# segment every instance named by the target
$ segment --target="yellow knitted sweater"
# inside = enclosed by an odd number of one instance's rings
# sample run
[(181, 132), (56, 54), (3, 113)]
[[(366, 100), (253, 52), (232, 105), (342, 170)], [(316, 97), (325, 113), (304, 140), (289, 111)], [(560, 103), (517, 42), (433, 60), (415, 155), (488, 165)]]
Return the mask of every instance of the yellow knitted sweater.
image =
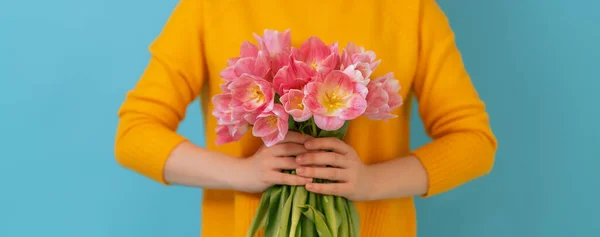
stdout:
[[(219, 72), (225, 68), (227, 59), (238, 55), (241, 43), (246, 40), (253, 41), (252, 33), (262, 34), (263, 29), (292, 30), (292, 45), (297, 46), (310, 36), (316, 36), (329, 43), (337, 41), (342, 46), (351, 41), (375, 52), (382, 61), (373, 78), (378, 77), (377, 72), (393, 72), (403, 87), (400, 92), (405, 101), (403, 106), (394, 112), (399, 117), (386, 122), (360, 118), (351, 122), (346, 140), (357, 152), (366, 165), (412, 154), (421, 161), (427, 172), (429, 180), (428, 196), (442, 193), (489, 172), (493, 166), (496, 140), (491, 130), (484, 104), (478, 96), (465, 69), (454, 40), (454, 35), (444, 14), (434, 0), (384, 0), (380, 1), (326, 0), (283, 1), (273, 0), (251, 1), (229, 0), (181, 0), (163, 30), (150, 47), (151, 59), (138, 84), (128, 94), (119, 112), (120, 120), (116, 138), (116, 158), (120, 164), (166, 185), (163, 175), (164, 165), (171, 151), (186, 138), (176, 133), (176, 128), (185, 115), (187, 106), (199, 96), (205, 113), (206, 148), (235, 156), (246, 157), (254, 153), (263, 142), (248, 133), (241, 141), (221, 146), (215, 146), (216, 119), (211, 114), (210, 98), (221, 91)], [(232, 191), (204, 190), (202, 210), (202, 236), (217, 237), (244, 236), (256, 209), (260, 196)], [(361, 237), (402, 237), (416, 236), (416, 219), (413, 197), (355, 203), (361, 216)], [(409, 150), (409, 112), (414, 97), (418, 100), (419, 112), (427, 132), (433, 141), (413, 151)]]

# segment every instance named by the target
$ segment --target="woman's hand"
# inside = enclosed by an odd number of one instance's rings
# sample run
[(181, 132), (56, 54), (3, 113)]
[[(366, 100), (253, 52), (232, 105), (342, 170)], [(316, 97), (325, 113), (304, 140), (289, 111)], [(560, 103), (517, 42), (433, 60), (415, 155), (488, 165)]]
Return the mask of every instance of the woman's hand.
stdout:
[(305, 149), (312, 151), (298, 156), (295, 161), (302, 166), (296, 169), (297, 174), (303, 177), (323, 179), (338, 181), (335, 183), (310, 183), (306, 185), (306, 190), (316, 193), (327, 194), (345, 197), (354, 201), (362, 201), (371, 199), (369, 188), (372, 184), (367, 166), (363, 164), (354, 149), (342, 141), (336, 138), (316, 138), (304, 142)]
[(304, 146), (304, 142), (311, 137), (294, 132), (288, 132), (286, 138), (279, 143), (271, 147), (261, 147), (255, 154), (248, 158), (240, 160), (239, 165), (234, 174), (238, 179), (234, 181), (233, 188), (236, 190), (253, 193), (261, 192), (273, 185), (281, 184), (290, 185), (304, 185), (312, 181), (312, 179), (289, 174), (281, 172), (283, 170), (293, 170), (300, 166), (295, 162), (294, 157), (308, 151)]

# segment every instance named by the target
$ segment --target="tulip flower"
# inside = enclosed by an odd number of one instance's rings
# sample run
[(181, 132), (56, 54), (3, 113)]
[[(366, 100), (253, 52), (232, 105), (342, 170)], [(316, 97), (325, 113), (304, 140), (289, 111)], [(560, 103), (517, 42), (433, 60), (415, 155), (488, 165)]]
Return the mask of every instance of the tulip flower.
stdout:
[(324, 76), (333, 70), (338, 68), (339, 62), (339, 55), (337, 43), (328, 46), (322, 41), (316, 37), (311, 37), (303, 43), (300, 48), (297, 52), (299, 60), (304, 62), (311, 66), (314, 70)]
[(397, 117), (396, 115), (391, 114), (391, 111), (402, 105), (402, 96), (398, 93), (401, 88), (399, 82), (394, 77), (393, 73), (388, 73), (370, 82), (367, 87), (369, 92), (366, 98), (367, 103), (367, 107), (365, 114), (368, 118), (376, 120), (385, 120)]
[(291, 115), (296, 122), (303, 122), (309, 120), (312, 114), (309, 108), (305, 106), (303, 101), (304, 97), (304, 92), (300, 90), (295, 89), (291, 89), (279, 99), (283, 105), (286, 112)]
[(381, 61), (382, 60), (376, 60), (376, 54), (372, 51), (365, 51), (363, 47), (359, 47), (353, 43), (348, 43), (346, 47), (343, 51), (341, 55), (341, 69), (343, 70), (349, 66), (354, 65), (355, 69), (361, 72), (364, 78), (369, 79), (373, 71), (377, 68)]
[(293, 89), (301, 89), (314, 77), (316, 73), (310, 66), (305, 63), (301, 61), (295, 60), (293, 56), (291, 56), (289, 64), (281, 68), (274, 77), (273, 82), (275, 89), (278, 94), (283, 96), (288, 90)]
[(239, 140), (246, 134), (249, 129), (248, 123), (239, 123), (235, 124), (223, 125), (218, 125), (216, 131), (217, 136), (216, 143), (218, 145), (234, 142)]
[(284, 139), (288, 131), (288, 119), (289, 115), (285, 111), (282, 105), (278, 104), (275, 104), (270, 112), (265, 112), (259, 115), (254, 124), (252, 132), (255, 137), (260, 137), (263, 141), (267, 147), (273, 146)]
[(268, 30), (264, 30), (263, 38), (256, 34), (254, 36), (261, 47), (261, 50), (267, 52), (266, 54), (270, 62), (271, 70), (272, 74), (276, 74), (281, 68), (289, 63), (289, 57), (291, 53), (291, 42), (290, 29), (286, 30), (282, 33), (276, 30)]
[(247, 42), (245, 42), (241, 49), (241, 57), (231, 59), (227, 61), (228, 67), (221, 71), (220, 75), (224, 80), (229, 82), (237, 79), (243, 74), (248, 74), (260, 77), (261, 78), (268, 78), (267, 75), (270, 69), (269, 60), (267, 57), (266, 52), (259, 51), (255, 46)]
[(367, 104), (365, 99), (366, 93), (366, 88), (360, 84), (353, 81), (344, 73), (338, 70), (330, 72), (323, 80), (317, 80), (306, 85), (304, 103), (311, 111), (314, 115), (314, 120), (317, 126), (323, 130), (332, 131), (341, 128), (346, 120), (351, 120), (357, 118), (365, 111)]
[(236, 107), (232, 106), (233, 102), (232, 95), (230, 94), (220, 94), (213, 97), (212, 100), (214, 107), (212, 114), (214, 116), (218, 119), (217, 123), (220, 125), (229, 125), (239, 123), (244, 118), (240, 117), (244, 112), (243, 107)]
[(259, 114), (270, 111), (273, 107), (274, 103), (274, 90), (271, 83), (259, 77), (247, 74), (243, 74), (240, 78), (230, 83), (228, 87), (232, 95), (232, 106), (236, 107), (240, 106), (246, 113), (244, 116), (247, 121), (252, 124), (256, 119)]

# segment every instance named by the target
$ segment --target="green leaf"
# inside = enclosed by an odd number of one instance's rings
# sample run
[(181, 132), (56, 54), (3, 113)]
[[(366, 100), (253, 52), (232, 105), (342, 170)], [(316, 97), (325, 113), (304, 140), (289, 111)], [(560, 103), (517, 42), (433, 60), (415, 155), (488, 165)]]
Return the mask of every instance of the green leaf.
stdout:
[[(311, 220), (307, 217), (302, 215), (301, 220), (301, 225), (303, 237), (312, 237), (317, 236), (316, 228), (315, 225), (314, 220)], [(316, 206), (316, 196), (313, 192), (308, 192), (308, 196), (307, 205), (314, 207)], [(298, 208), (302, 211), (301, 205), (299, 203)]]
[(346, 121), (342, 127), (340, 129), (332, 131), (322, 130), (321, 131), (318, 135), (318, 137), (335, 137), (341, 140), (343, 140), (347, 132), (347, 131), (350, 121)]
[(269, 209), (270, 199), (272, 188), (269, 188), (262, 194), (257, 211), (252, 221), (249, 229), (246, 235), (246, 237), (254, 237), (259, 230), (264, 226), (267, 218), (267, 214)]
[(338, 229), (341, 223), (340, 218), (338, 212), (337, 214), (335, 208), (334, 197), (331, 195), (320, 195), (321, 203), (322, 204), (321, 209), (322, 209), (327, 221), (327, 224), (332, 233), (332, 237), (337, 237), (338, 235)]
[(270, 198), (269, 203), (269, 207), (268, 214), (266, 222), (265, 231), (265, 236), (273, 236), (273, 235), (278, 228), (278, 223), (279, 219), (277, 218), (279, 213), (280, 208), (279, 207), (279, 201), (280, 203), (282, 193), (285, 186), (281, 186), (277, 185), (279, 186), (272, 186), (271, 189), (272, 189)]
[(341, 219), (341, 221), (338, 234), (340, 237), (346, 237), (350, 236), (350, 226), (348, 214), (346, 210), (347, 209), (346, 204), (347, 199), (336, 195), (335, 200), (336, 211), (338, 211)]
[(322, 200), (319, 198), (320, 194), (315, 194), (316, 204), (314, 207), (318, 210), (322, 210), (323, 208), (322, 204)]
[(290, 115), (288, 118), (288, 130), (297, 132), (299, 131), (296, 125), (296, 123), (292, 116)]
[(302, 237), (302, 228), (297, 228), (295, 234), (290, 236), (294, 237)]
[(331, 232), (326, 223), (324, 215), (312, 206), (308, 205), (302, 205), (301, 207), (303, 210), (303, 214), (308, 218), (314, 222), (316, 227), (317, 233), (320, 237), (333, 237)]
[[(289, 194), (288, 194), (285, 202), (283, 207), (280, 211), (280, 222), (279, 231), (277, 232), (277, 236), (282, 237), (287, 237), (289, 233), (289, 224), (290, 216), (291, 212), (292, 202), (294, 198), (294, 194), (297, 187), (296, 186), (292, 186), (291, 185)], [(290, 186), (285, 186), (288, 187)]]
[(273, 235), (269, 235), (272, 236), (277, 236), (281, 226), (282, 214), (283, 208), (284, 210), (285, 203), (287, 200), (289, 196), (290, 186), (286, 185), (281, 185), (283, 186), (282, 193), (280, 197), (278, 210), (277, 217), (277, 222), (276, 220), (277, 225), (274, 230)]
[(296, 235), (296, 237), (312, 237), (317, 236), (317, 234), (314, 222), (309, 219), (305, 216), (301, 216), (300, 223), (301, 221), (300, 226), (301, 232), (304, 235)]
[(352, 236), (359, 236), (360, 230), (360, 217), (358, 211), (355, 206), (353, 202), (349, 200), (346, 201), (347, 210), (349, 218), (351, 225), (351, 232), (355, 234)]
[(307, 200), (308, 196), (308, 192), (304, 186), (297, 186), (295, 192), (293, 202), (293, 206), (290, 227), (290, 232), (289, 237), (293, 237), (293, 236), (296, 232), (298, 228), (299, 231), (298, 224), (300, 223), (300, 219), (302, 212), (301, 208), (298, 206), (305, 204)]

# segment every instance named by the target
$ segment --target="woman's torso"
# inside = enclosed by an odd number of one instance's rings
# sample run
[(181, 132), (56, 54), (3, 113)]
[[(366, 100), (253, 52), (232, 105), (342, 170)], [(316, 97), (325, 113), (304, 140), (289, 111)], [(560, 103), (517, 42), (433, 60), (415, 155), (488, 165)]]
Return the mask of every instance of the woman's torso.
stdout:
[[(346, 140), (357, 152), (365, 164), (369, 164), (383, 161), (406, 155), (409, 151), (409, 143), (410, 91), (418, 59), (419, 0), (395, 1), (345, 1), (341, 0), (329, 1), (233, 1), (204, 1), (202, 13), (204, 27), (203, 40), (209, 80), (205, 83), (203, 92), (201, 96), (204, 110), (207, 148), (240, 157), (246, 157), (254, 153), (263, 142), (249, 133), (239, 142), (218, 146), (214, 144), (216, 137), (215, 133), (216, 121), (211, 115), (212, 106), (209, 101), (211, 97), (221, 92), (219, 85), (223, 82), (218, 73), (225, 68), (227, 59), (239, 55), (239, 48), (243, 41), (255, 42), (253, 33), (261, 35), (264, 29), (291, 30), (292, 45), (297, 47), (310, 36), (317, 36), (326, 43), (338, 42), (342, 49), (349, 41), (375, 52), (381, 63), (371, 77), (372, 79), (392, 71), (402, 86), (401, 93), (405, 104), (394, 112), (399, 117), (385, 121), (377, 121), (361, 118), (351, 121)], [(253, 217), (260, 196), (228, 191), (204, 190), (202, 236), (244, 236), (245, 231)], [(377, 236), (414, 236), (416, 231), (415, 211), (412, 198), (357, 203), (361, 217), (362, 237)]]

